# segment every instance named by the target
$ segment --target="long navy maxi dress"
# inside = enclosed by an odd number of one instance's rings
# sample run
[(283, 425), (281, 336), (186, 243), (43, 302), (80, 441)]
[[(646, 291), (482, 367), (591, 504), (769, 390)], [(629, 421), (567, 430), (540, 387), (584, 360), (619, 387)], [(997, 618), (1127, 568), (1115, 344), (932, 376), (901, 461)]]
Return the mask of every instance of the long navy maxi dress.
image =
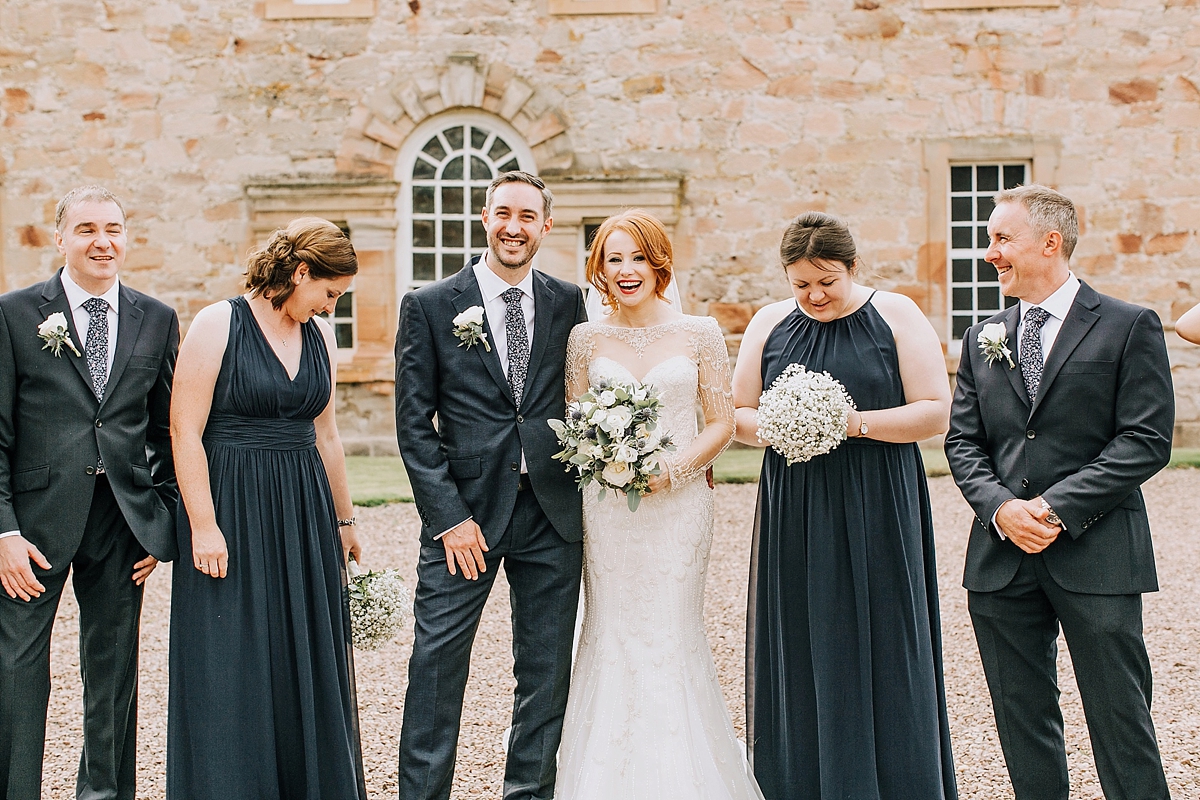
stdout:
[(171, 800), (228, 800), (232, 798), (278, 798), (282, 800), (365, 800), (343, 557), (331, 489), (316, 445), (314, 421), (330, 401), (331, 381), (327, 349), (315, 321), (303, 324), (301, 365), (291, 380), (260, 330), (244, 297), (233, 298), (229, 337), (204, 436), (217, 521), (229, 548), (228, 577), (214, 580), (193, 568), (190, 528), (181, 502), (178, 529), (180, 556), (173, 567), (166, 796)]
[[(831, 453), (792, 465), (769, 447), (764, 456), (752, 555), (747, 650), (747, 716), (754, 773), (767, 800), (900, 800), (954, 800), (957, 796), (945, 702), (932, 518), (921, 456), (916, 443), (892, 444), (866, 439), (848, 439)], [(844, 385), (861, 411), (905, 404), (894, 337), (890, 328), (870, 301), (844, 318), (820, 323), (797, 308), (768, 335), (762, 357), (762, 385), (767, 388), (789, 364), (799, 363), (814, 371), (826, 371)]]

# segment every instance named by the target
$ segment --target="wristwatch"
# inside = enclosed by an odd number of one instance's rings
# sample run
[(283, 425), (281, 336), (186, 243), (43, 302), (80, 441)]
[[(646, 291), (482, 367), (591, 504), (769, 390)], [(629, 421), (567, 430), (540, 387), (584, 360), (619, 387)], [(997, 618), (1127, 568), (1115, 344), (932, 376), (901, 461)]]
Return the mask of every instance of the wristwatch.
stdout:
[(862, 438), (867, 436), (869, 432), (869, 428), (864, 416), (860, 413), (860, 417), (859, 436), (856, 438)]
[(1044, 498), (1039, 498), (1040, 500), (1041, 507), (1049, 511), (1046, 521), (1053, 525), (1062, 525), (1061, 519)]

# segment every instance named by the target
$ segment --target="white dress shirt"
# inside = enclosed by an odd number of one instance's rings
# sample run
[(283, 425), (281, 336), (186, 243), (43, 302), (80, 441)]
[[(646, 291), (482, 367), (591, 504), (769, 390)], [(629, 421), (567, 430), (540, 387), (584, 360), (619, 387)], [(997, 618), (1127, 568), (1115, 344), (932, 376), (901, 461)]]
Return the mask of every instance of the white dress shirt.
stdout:
[[(64, 268), (61, 274), (62, 285), (69, 304), (76, 330), (82, 340), (75, 343), (82, 354), (90, 327), (90, 314), (82, 305), (93, 296), (81, 287), (71, 278), (68, 270)], [(99, 297), (108, 302), (108, 349), (107, 372), (111, 373), (115, 350), (118, 324), (119, 281), (115, 281), (111, 288)], [(21, 535), (19, 530), (0, 532), (0, 539)]]

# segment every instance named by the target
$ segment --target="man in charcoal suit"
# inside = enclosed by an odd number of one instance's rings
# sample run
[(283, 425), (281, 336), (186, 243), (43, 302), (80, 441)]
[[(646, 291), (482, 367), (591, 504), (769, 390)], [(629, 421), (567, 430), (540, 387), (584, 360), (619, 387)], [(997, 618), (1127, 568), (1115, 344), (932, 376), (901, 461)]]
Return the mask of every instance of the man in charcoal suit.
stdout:
[(126, 253), (125, 214), (117, 198), (99, 186), (71, 190), (57, 205), (55, 241), (66, 265), (47, 281), (0, 296), (0, 586), (0, 799), (39, 800), (50, 680), (49, 651), (52, 625), (69, 570), (80, 613), (80, 663), (84, 689), (84, 746), (78, 772), (76, 796), (82, 800), (131, 800), (135, 797), (136, 703), (139, 625), (144, 582), (158, 562), (176, 556), (173, 518), (176, 496), (168, 423), (171, 384), (179, 336), (176, 312), (156, 300), (122, 285), (117, 278)]
[(565, 710), (582, 565), (582, 498), (571, 475), (550, 457), (561, 448), (546, 421), (565, 417), (565, 352), (571, 328), (586, 319), (581, 289), (532, 269), (532, 259), (552, 223), (552, 197), (538, 177), (511, 171), (498, 176), (489, 187), (482, 215), (489, 250), (453, 276), (406, 294), (402, 303), (396, 348), (397, 436), (422, 523), (415, 605), (415, 636), (400, 745), (399, 792), (400, 800), (446, 800), (450, 795), (472, 643), (491, 586), (502, 560), (510, 588), (516, 692), (503, 792), (504, 800), (549, 800), (554, 794), (557, 754)]
[(964, 584), (1004, 755), (1017, 800), (1067, 800), (1070, 791), (1056, 676), (1056, 641), (1060, 624), (1068, 644), (1088, 724), (1100, 782), (1108, 800), (1157, 800), (1169, 797), (1151, 718), (1151, 671), (1142, 635), (1142, 593), (1158, 590), (1147, 510), (1139, 487), (1169, 462), (1175, 406), (1162, 326), (1155, 312), (1099, 294), (1072, 274), (1068, 264), (1079, 230), (1072, 201), (1045, 186), (1028, 186), (1000, 192), (989, 222), (990, 247), (985, 258), (997, 268), (1002, 292), (1021, 302), (966, 332), (945, 448), (953, 475), (976, 515), (968, 544)]

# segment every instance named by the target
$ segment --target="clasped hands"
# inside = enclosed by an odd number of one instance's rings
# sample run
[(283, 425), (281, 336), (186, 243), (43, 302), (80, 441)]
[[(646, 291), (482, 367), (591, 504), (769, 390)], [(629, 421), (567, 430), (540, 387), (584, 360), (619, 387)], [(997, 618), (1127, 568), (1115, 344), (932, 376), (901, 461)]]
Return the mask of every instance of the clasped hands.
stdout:
[[(46, 591), (45, 587), (37, 578), (33, 571), (31, 564), (35, 564), (43, 570), (51, 570), (51, 565), (37, 547), (20, 535), (0, 539), (0, 584), (11, 599), (19, 598), (27, 602), (39, 596)], [(139, 585), (143, 584), (158, 564), (158, 559), (148, 555), (133, 565), (132, 581)]]
[(1061, 525), (1051, 524), (1047, 520), (1051, 512), (1050, 508), (1043, 507), (1040, 496), (1031, 500), (1013, 499), (1007, 501), (1000, 506), (995, 516), (995, 524), (1001, 533), (1026, 553), (1034, 554), (1040, 552), (1053, 543), (1062, 531)]

